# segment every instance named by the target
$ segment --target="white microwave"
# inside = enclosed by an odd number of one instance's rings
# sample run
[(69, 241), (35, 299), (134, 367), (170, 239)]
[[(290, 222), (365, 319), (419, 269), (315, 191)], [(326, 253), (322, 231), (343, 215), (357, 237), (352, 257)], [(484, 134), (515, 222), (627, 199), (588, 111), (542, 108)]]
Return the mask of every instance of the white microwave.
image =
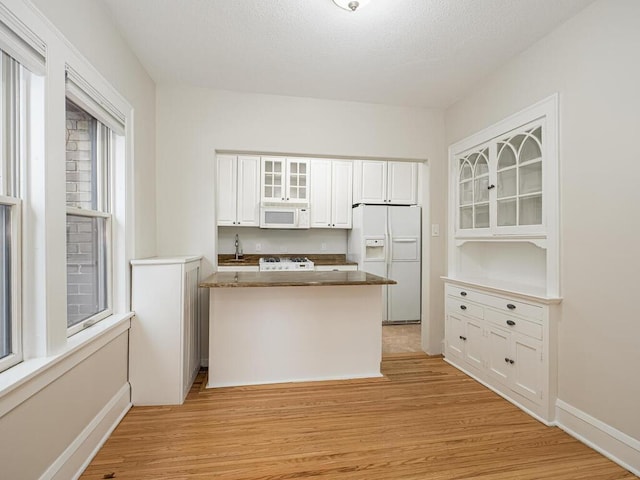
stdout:
[(306, 207), (300, 207), (284, 205), (276, 205), (274, 206), (261, 206), (260, 213), (260, 228), (287, 229), (310, 229), (310, 224), (309, 209)]

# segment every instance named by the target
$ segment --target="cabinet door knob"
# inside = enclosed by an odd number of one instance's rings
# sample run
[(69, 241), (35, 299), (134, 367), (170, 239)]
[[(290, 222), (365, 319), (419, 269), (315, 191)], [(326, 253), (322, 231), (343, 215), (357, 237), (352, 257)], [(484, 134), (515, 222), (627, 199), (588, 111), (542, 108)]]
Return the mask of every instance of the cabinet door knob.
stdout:
[(515, 326), (516, 322), (512, 320), (508, 320), (506, 321), (507, 325), (511, 326)]
[(510, 359), (506, 358), (504, 359), (506, 363), (509, 363), (509, 360)]
[(517, 307), (513, 304), (510, 304), (510, 303), (506, 305), (508, 309), (513, 310), (517, 309), (515, 308)]
[(467, 306), (465, 305), (460, 305), (460, 307), (462, 310), (466, 310), (467, 308)]
[(492, 185), (488, 185), (487, 189), (490, 190), (496, 187), (495, 186), (494, 184), (490, 184)]
[(464, 336), (459, 336), (460, 339), (464, 341), (465, 341), (468, 339)]
[(462, 296), (467, 296), (467, 292), (463, 291), (461, 291), (460, 294)]
[(513, 359), (509, 359), (509, 363), (512, 364), (516, 363), (515, 362)]

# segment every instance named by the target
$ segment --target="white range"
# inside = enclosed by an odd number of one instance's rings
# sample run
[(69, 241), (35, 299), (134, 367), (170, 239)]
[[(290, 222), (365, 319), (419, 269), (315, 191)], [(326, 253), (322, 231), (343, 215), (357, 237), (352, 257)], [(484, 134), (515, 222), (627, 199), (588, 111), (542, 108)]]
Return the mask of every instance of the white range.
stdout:
[(314, 271), (314, 263), (306, 257), (261, 257), (259, 260), (259, 271)]

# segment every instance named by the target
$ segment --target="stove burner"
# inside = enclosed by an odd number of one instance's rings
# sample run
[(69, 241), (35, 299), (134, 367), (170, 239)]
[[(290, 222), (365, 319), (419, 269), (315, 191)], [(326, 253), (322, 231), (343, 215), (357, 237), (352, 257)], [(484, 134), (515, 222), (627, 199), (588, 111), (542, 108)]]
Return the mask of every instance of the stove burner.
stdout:
[(276, 257), (266, 257), (262, 259), (264, 260), (262, 261), (270, 263), (280, 262), (280, 258)]
[(294, 257), (290, 258), (290, 261), (295, 262), (307, 262), (308, 260), (308, 258), (306, 257)]

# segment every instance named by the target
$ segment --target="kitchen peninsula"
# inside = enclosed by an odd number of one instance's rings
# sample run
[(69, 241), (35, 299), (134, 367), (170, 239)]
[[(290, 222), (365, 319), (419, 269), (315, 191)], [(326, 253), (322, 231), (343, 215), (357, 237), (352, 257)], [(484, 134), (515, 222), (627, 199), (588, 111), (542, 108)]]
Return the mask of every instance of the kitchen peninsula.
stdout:
[(290, 272), (217, 272), (200, 283), (201, 287), (210, 289), (209, 342), (209, 375), (207, 387), (217, 387), (273, 383), (379, 377), (381, 356), (382, 286), (397, 282), (360, 271), (294, 271)]

